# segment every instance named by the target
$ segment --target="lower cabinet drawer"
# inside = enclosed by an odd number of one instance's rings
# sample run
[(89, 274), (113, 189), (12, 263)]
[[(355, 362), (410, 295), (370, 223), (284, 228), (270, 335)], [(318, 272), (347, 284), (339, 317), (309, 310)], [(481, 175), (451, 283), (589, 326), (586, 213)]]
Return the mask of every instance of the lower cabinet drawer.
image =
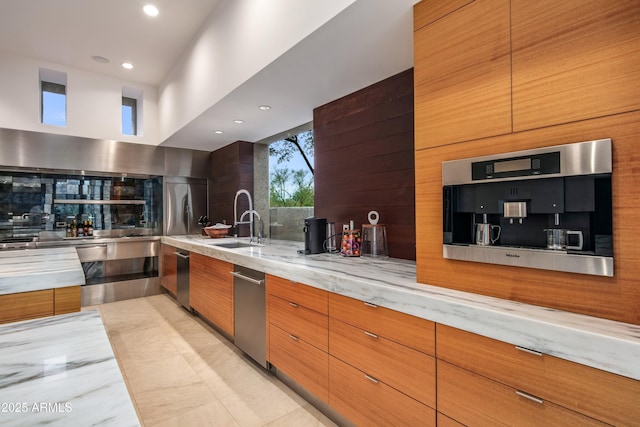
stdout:
[(380, 381), (374, 381), (361, 371), (332, 356), (329, 356), (329, 405), (352, 422), (359, 426), (436, 426), (436, 415), (435, 410), (402, 393)]
[(269, 300), (269, 322), (325, 352), (328, 352), (328, 317), (325, 315), (274, 295), (270, 295)]
[(437, 341), (437, 358), (520, 390), (525, 390), (543, 399), (613, 425), (624, 426), (640, 426), (640, 382), (632, 379), (548, 355), (534, 352), (503, 342), (458, 329), (439, 324), (436, 329)]
[(406, 346), (431, 355), (435, 355), (435, 323), (430, 321), (373, 304), (330, 292), (329, 297), (329, 312), (331, 317), (365, 330), (369, 331)]
[(435, 358), (384, 338), (334, 319), (330, 319), (329, 330), (329, 353), (386, 384), (435, 409), (436, 395)]
[(269, 337), (270, 341), (269, 350), (270, 363), (283, 372), (314, 395), (326, 402), (328, 401), (328, 354), (298, 338), (293, 337), (288, 333), (271, 323)]
[(38, 291), (0, 295), (0, 323), (50, 316), (54, 315), (54, 289)]
[(445, 362), (438, 360), (437, 365), (437, 383), (438, 391), (437, 404), (439, 412), (465, 425), (499, 425), (572, 427), (577, 426), (602, 426), (607, 425), (594, 419), (549, 402), (539, 399), (505, 385)]

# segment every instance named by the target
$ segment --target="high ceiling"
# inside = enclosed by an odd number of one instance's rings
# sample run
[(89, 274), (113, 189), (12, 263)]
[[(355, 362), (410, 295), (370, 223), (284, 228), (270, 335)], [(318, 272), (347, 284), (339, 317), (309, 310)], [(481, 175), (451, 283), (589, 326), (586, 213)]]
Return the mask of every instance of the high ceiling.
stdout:
[[(236, 87), (221, 99), (215, 101), (203, 112), (160, 142), (164, 145), (211, 151), (237, 140), (256, 142), (311, 121), (314, 108), (412, 67), (412, 6), (417, 0), (357, 0), (338, 15), (296, 44), (277, 59)], [(0, 0), (0, 51), (159, 87), (219, 5), (228, 0), (149, 0), (161, 10), (154, 19), (141, 13), (142, 6), (148, 2), (139, 0)], [(256, 107), (266, 102), (274, 108), (265, 114)], [(121, 68), (121, 62), (132, 62), (135, 67), (132, 71)], [(108, 63), (96, 62), (92, 56), (108, 58)], [(216, 129), (225, 130), (223, 135), (213, 134)], [(241, 125), (234, 124), (233, 119), (245, 120)]]

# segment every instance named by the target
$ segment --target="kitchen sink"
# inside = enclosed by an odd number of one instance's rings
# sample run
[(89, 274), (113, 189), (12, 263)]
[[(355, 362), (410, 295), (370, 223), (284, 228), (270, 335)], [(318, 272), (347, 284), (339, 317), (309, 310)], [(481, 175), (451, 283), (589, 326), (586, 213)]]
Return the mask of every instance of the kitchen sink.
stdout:
[(243, 242), (227, 242), (229, 243), (212, 244), (212, 246), (225, 248), (232, 249), (242, 248), (249, 247), (260, 246), (256, 244), (247, 243)]

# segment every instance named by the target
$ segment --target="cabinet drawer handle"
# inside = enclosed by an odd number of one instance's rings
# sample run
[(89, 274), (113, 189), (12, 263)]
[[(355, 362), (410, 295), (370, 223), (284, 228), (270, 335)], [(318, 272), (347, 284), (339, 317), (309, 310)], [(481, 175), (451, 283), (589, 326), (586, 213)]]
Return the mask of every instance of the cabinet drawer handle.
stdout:
[(539, 404), (543, 404), (544, 402), (543, 400), (539, 398), (526, 393), (519, 390), (515, 390), (517, 395), (537, 403)]
[(365, 305), (372, 308), (377, 308), (378, 306), (374, 304), (368, 302), (364, 302)]
[(380, 381), (373, 377), (368, 375), (369, 374), (364, 374), (365, 378), (375, 384), (378, 384), (379, 382)]
[(289, 336), (292, 340), (297, 341), (300, 339), (296, 336), (289, 334)]
[(289, 305), (295, 308), (298, 308), (298, 304), (297, 304), (293, 302), (289, 302)]
[(541, 357), (543, 354), (543, 353), (533, 350), (519, 346), (515, 346), (516, 349), (523, 352)]
[(364, 335), (365, 334), (370, 337), (377, 339), (378, 337), (379, 336), (375, 334), (368, 331), (364, 331)]

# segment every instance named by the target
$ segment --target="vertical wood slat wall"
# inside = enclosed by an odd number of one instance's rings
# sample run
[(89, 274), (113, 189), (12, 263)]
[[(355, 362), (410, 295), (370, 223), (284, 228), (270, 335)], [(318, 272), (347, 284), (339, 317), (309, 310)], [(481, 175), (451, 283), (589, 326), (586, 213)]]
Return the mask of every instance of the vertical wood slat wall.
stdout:
[(405, 259), (415, 259), (415, 193), (413, 130), (413, 68), (356, 92), (314, 109), (315, 177), (315, 217), (325, 217), (336, 224), (337, 231), (352, 218), (358, 228), (368, 223), (367, 217), (368, 211), (375, 210), (380, 213), (380, 222), (386, 225), (390, 256)]

